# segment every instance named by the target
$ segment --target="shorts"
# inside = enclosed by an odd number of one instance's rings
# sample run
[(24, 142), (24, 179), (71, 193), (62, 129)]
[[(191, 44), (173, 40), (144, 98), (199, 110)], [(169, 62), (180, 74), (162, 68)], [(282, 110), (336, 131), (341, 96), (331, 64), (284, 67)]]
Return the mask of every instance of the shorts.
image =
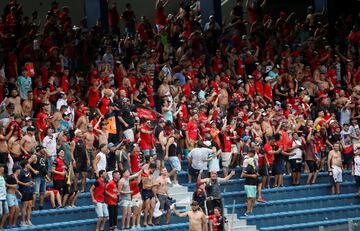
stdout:
[(348, 165), (352, 163), (353, 158), (353, 154), (351, 153), (347, 154), (342, 154), (343, 162), (344, 165)]
[(317, 165), (315, 161), (311, 160), (307, 160), (306, 162), (308, 166), (310, 173), (312, 173), (316, 172), (317, 168)]
[(142, 199), (144, 201), (149, 200), (147, 199), (152, 199), (154, 197), (153, 193), (151, 189), (143, 189), (141, 193)]
[(4, 214), (9, 214), (9, 209), (8, 205), (7, 200), (0, 200), (0, 216), (2, 216)]
[(259, 168), (259, 175), (262, 176), (268, 176), (269, 174), (267, 166), (261, 166), (263, 167)]
[(302, 160), (300, 159), (290, 159), (289, 162), (290, 160), (291, 169), (293, 173), (296, 172), (301, 172), (302, 164)]
[(51, 172), (52, 170), (53, 164), (56, 158), (56, 156), (52, 156), (48, 157), (48, 171)]
[(74, 173), (88, 172), (87, 171), (87, 163), (86, 159), (78, 159), (80, 160), (76, 160), (76, 165), (74, 169)]
[(95, 205), (95, 210), (98, 218), (110, 217), (109, 216), (107, 204), (98, 202)]
[(172, 168), (172, 169), (176, 169), (176, 170), (178, 174), (181, 170), (181, 165), (180, 161), (178, 157), (172, 156), (173, 157), (169, 157), (168, 161), (169, 161)]
[(16, 196), (16, 194), (7, 194), (6, 196), (7, 202), (9, 207), (17, 206), (19, 205), (18, 200)]
[(231, 161), (232, 153), (230, 152), (223, 152), (221, 153), (222, 163), (222, 167), (229, 167)]
[(157, 158), (157, 160), (164, 160), (164, 152), (161, 144), (155, 144), (155, 151)]
[(164, 210), (169, 210), (171, 205), (171, 201), (168, 197), (168, 196), (160, 194), (157, 194), (157, 197), (160, 203), (160, 205), (159, 209)]
[(54, 189), (58, 190), (61, 195), (64, 195), (69, 194), (68, 185), (67, 185), (65, 180), (54, 180), (53, 183)]
[(341, 183), (342, 181), (342, 170), (341, 168), (337, 166), (333, 166), (332, 169), (333, 176), (332, 174), (335, 183)]
[(268, 173), (270, 176), (274, 176), (275, 174), (275, 169), (274, 164), (272, 164), (268, 166)]
[(359, 187), (360, 187), (360, 176), (356, 176), (355, 174), (354, 179), (355, 177), (356, 186)]
[(132, 128), (130, 128), (123, 131), (123, 133), (124, 137), (130, 141), (130, 142), (134, 142), (134, 133)]
[(236, 144), (232, 144), (231, 147), (231, 152), (235, 154), (238, 154), (238, 152), (239, 154), (238, 149)]
[(248, 199), (249, 198), (256, 198), (257, 191), (257, 187), (254, 185), (245, 185), (244, 188)]
[(130, 200), (128, 200), (124, 199), (126, 200), (121, 200), (119, 204), (121, 207), (132, 207), (132, 201)]
[(31, 201), (33, 200), (33, 193), (31, 192), (24, 192), (23, 194), (22, 192), (22, 196), (21, 200), (22, 202)]
[(132, 207), (140, 207), (142, 205), (142, 201), (141, 198), (134, 198), (133, 200), (132, 198), (131, 204), (132, 202)]
[(275, 175), (282, 175), (285, 171), (285, 169), (284, 160), (281, 159), (274, 163), (274, 171)]
[(147, 150), (142, 150), (142, 153), (146, 156), (153, 156), (154, 154), (154, 153), (153, 149), (145, 149)]
[(40, 176), (38, 177), (34, 177), (33, 179), (35, 183), (34, 193), (38, 194), (41, 193), (42, 193), (42, 194), (46, 192), (46, 182), (45, 177)]

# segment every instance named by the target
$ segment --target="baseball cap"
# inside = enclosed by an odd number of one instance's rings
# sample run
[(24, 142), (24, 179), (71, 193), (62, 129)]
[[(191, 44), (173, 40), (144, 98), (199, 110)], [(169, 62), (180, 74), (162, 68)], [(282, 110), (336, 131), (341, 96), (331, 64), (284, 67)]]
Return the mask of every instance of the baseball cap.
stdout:
[(106, 146), (109, 148), (113, 148), (115, 146), (114, 143), (110, 143)]

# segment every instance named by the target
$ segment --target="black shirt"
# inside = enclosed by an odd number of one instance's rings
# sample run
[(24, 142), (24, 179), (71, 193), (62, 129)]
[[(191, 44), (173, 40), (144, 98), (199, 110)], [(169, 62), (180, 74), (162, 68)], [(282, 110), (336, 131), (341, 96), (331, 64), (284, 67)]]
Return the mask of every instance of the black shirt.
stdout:
[(110, 151), (108, 154), (109, 155), (106, 155), (107, 160), (107, 164), (106, 171), (114, 171), (116, 168), (116, 157), (115, 152)]
[(37, 156), (37, 160), (36, 162), (31, 164), (32, 168), (35, 170), (39, 171), (39, 173), (38, 175), (32, 174), (33, 177), (39, 176), (43, 176), (43, 177), (47, 175), (48, 171), (48, 162), (46, 158), (44, 156), (40, 155), (35, 155)]
[[(128, 127), (124, 127), (124, 130), (131, 128), (134, 126), (134, 119), (132, 115), (131, 116), (131, 111), (129, 107), (125, 106), (126, 107), (122, 107), (121, 111), (120, 109), (120, 114), (119, 114), (122, 118), (128, 125)], [(123, 127), (123, 124), (122, 125)]]
[[(257, 183), (257, 178), (247, 177), (245, 177), (245, 185), (255, 185), (256, 187)], [(245, 173), (250, 174), (255, 174), (255, 170), (253, 166), (251, 165), (247, 165), (247, 166), (244, 170)]]

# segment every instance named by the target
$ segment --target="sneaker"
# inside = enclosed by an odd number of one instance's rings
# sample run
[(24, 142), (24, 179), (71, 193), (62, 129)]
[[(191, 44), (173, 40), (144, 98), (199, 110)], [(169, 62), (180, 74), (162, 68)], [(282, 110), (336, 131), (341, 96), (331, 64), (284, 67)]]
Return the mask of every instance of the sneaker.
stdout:
[(137, 228), (140, 229), (141, 229), (141, 225), (138, 225)]
[(20, 227), (28, 227), (29, 225), (25, 222), (21, 222), (20, 225)]
[(27, 222), (28, 226), (34, 226), (31, 221), (29, 221)]
[(168, 176), (167, 181), (168, 184), (172, 184), (172, 183), (169, 177)]
[(173, 187), (182, 187), (180, 184), (176, 183), (177, 184), (172, 184)]
[(43, 206), (39, 206), (39, 209), (40, 211), (43, 210)]
[(250, 216), (250, 213), (245, 212), (243, 215), (246, 217)]
[(257, 200), (258, 202), (265, 203), (266, 201), (262, 198), (258, 198)]

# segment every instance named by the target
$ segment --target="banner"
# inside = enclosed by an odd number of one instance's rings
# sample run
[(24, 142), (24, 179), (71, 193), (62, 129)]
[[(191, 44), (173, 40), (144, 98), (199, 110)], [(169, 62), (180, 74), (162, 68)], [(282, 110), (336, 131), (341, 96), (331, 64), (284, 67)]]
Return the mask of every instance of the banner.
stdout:
[(138, 107), (136, 110), (139, 118), (143, 120), (150, 120), (152, 121), (157, 120), (157, 115), (158, 113), (151, 109), (146, 108), (142, 107)]

